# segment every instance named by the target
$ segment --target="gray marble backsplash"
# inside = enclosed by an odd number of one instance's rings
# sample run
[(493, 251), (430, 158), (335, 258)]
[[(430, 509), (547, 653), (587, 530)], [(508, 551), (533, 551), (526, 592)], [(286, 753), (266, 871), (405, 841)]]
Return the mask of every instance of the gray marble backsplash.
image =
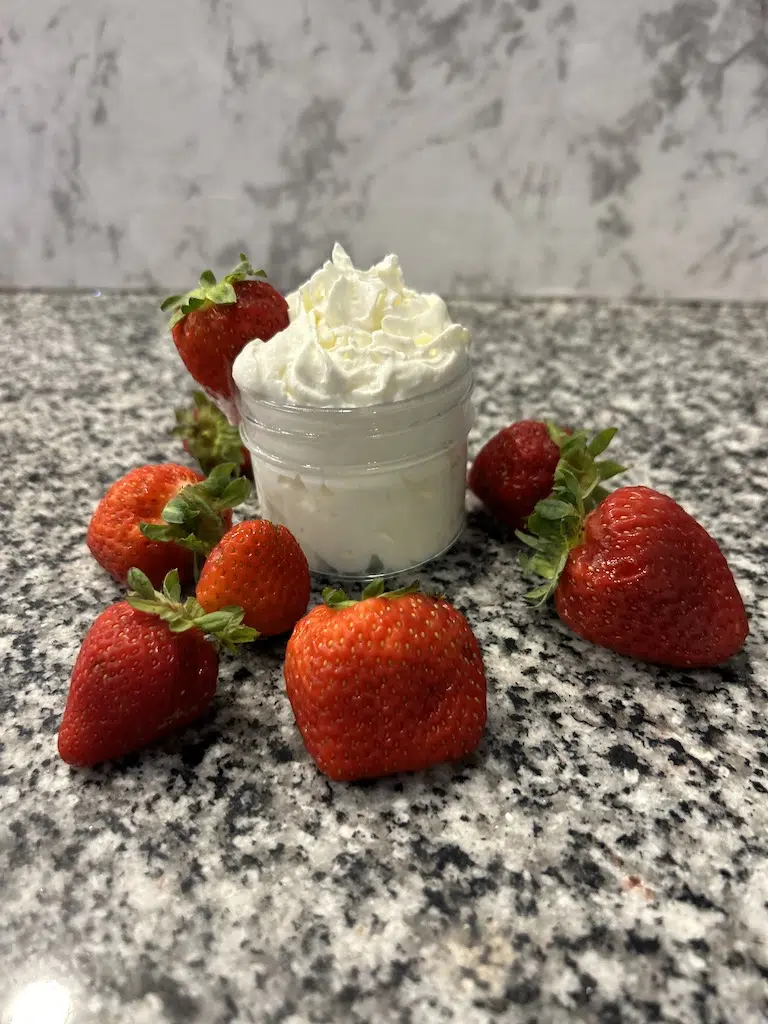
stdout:
[(224, 270), (243, 248), (283, 289), (294, 285), (324, 259), (338, 238), (361, 264), (397, 251), (411, 284), (453, 294), (495, 295), (561, 293), (765, 299), (768, 258), (768, 0), (204, 0), (0, 0), (0, 284), (8, 286), (184, 286), (207, 264)]

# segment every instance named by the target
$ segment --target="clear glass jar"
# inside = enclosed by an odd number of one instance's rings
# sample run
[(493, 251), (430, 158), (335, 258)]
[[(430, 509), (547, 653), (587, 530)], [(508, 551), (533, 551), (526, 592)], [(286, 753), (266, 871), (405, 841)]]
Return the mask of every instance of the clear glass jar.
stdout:
[(404, 401), (354, 408), (318, 408), (269, 403), (244, 393), (237, 394), (242, 439), (251, 454), (261, 515), (290, 529), (301, 544), (313, 573), (345, 579), (369, 579), (414, 569), (450, 549), (464, 527), (467, 437), (473, 421), (471, 369), (460, 377), (433, 392)]

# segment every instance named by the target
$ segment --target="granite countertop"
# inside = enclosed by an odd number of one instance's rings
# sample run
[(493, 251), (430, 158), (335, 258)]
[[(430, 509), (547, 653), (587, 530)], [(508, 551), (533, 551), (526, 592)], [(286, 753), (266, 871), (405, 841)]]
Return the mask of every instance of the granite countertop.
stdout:
[(467, 531), (452, 553), (422, 575), (465, 611), (483, 647), (490, 684), (487, 737), (469, 763), (363, 785), (332, 784), (319, 775), (303, 749), (281, 681), (282, 642), (265, 642), (224, 664), (214, 711), (195, 728), (116, 764), (85, 772), (67, 768), (56, 755), (56, 732), (77, 647), (93, 617), (121, 593), (86, 552), (84, 536), (91, 509), (108, 484), (135, 464), (185, 458), (170, 433), (171, 409), (192, 390), (149, 295), (0, 295), (0, 348), (9, 358), (0, 386), (2, 548), (0, 796), (0, 1020), (5, 1024), (102, 1024), (374, 1022), (381, 1024), (596, 1021), (601, 1024), (758, 1022), (768, 1019), (768, 751), (766, 740), (768, 503), (767, 308), (746, 306), (535, 301), (454, 305), (476, 336), (477, 416), (472, 448), (515, 417), (548, 415), (572, 425), (621, 427), (615, 450), (635, 467), (630, 478), (672, 493), (715, 534), (730, 562), (751, 616), (752, 634), (742, 655), (716, 671), (679, 672), (644, 666), (581, 642), (552, 615), (525, 608), (516, 548), (473, 506)]

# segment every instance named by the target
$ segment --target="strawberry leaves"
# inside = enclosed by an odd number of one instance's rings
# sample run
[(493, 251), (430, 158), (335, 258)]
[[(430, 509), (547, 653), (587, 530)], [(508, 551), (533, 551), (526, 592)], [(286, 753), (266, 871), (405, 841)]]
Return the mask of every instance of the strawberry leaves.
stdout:
[[(393, 599), (420, 592), (420, 586), (417, 580), (406, 586), (392, 591), (385, 591), (385, 581), (380, 578), (369, 583), (362, 592), (360, 601), (381, 597), (389, 599)], [(327, 586), (322, 592), (323, 601), (329, 607), (337, 610), (351, 607), (359, 603), (356, 599), (349, 599), (344, 591)]]
[(243, 624), (244, 610), (236, 606), (227, 607), (208, 614), (193, 596), (182, 602), (178, 570), (173, 569), (164, 579), (161, 592), (156, 591), (145, 574), (135, 567), (129, 570), (128, 579), (130, 590), (126, 598), (127, 602), (137, 610), (157, 616), (165, 622), (171, 631), (177, 633), (196, 628), (210, 636), (218, 646), (234, 653), (238, 644), (251, 642), (260, 635), (258, 631)]
[(561, 450), (560, 459), (555, 471), (553, 489), (550, 496), (538, 502), (526, 523), (527, 532), (518, 530), (515, 535), (530, 549), (520, 555), (521, 566), (528, 575), (541, 577), (544, 581), (525, 595), (527, 601), (536, 606), (543, 604), (554, 592), (571, 550), (581, 542), (584, 518), (609, 494), (601, 484), (627, 468), (612, 460), (598, 461), (596, 457), (606, 450), (616, 433), (616, 428), (603, 429), (590, 440), (586, 432), (580, 431), (571, 435), (552, 424), (546, 424), (551, 437)]
[(255, 270), (246, 255), (242, 253), (240, 255), (240, 261), (236, 266), (224, 279), (226, 282), (231, 283), (253, 277), (266, 277), (266, 272), (262, 269)]
[(218, 304), (234, 304), (237, 299), (234, 284), (247, 278), (267, 276), (263, 270), (255, 270), (245, 254), (241, 253), (239, 264), (219, 282), (210, 269), (204, 270), (200, 277), (198, 287), (183, 295), (173, 295), (166, 298), (161, 304), (160, 309), (165, 312), (172, 310), (172, 315), (169, 321), (170, 330), (189, 313)]
[(164, 507), (161, 513), (162, 523), (140, 523), (140, 529), (144, 536), (154, 541), (173, 542), (204, 556), (208, 554), (226, 532), (227, 524), (222, 513), (243, 503), (250, 495), (251, 485), (247, 479), (236, 475), (237, 469), (235, 463), (224, 463), (214, 468), (205, 481), (184, 487)]
[(217, 463), (235, 463), (240, 473), (243, 457), (242, 442), (238, 427), (230, 424), (227, 418), (209, 398), (201, 391), (195, 391), (193, 397), (194, 407), (175, 410), (176, 425), (171, 433), (182, 438), (188, 451), (198, 462), (205, 473), (210, 472)]

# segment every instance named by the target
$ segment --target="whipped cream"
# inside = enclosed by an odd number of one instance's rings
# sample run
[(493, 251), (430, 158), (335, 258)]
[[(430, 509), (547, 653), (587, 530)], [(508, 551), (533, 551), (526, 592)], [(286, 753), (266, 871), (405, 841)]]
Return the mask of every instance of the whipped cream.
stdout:
[(366, 271), (357, 268), (339, 243), (333, 246), (332, 257), (297, 290), (287, 297), (290, 325), (265, 343), (258, 340), (249, 343), (234, 361), (233, 376), (239, 391), (268, 402), (314, 407), (359, 407), (399, 401), (430, 393), (467, 372), (469, 365), (469, 332), (451, 320), (443, 300), (435, 294), (417, 292), (405, 286), (398, 256), (389, 255)]
[(359, 476), (320, 474), (305, 470), (291, 472), (260, 460), (254, 466), (261, 517), (284, 524), (295, 535), (313, 572), (341, 578), (361, 578), (398, 573), (419, 566), (449, 548), (464, 526), (464, 504), (466, 469), (466, 446), (460, 443), (425, 463), (393, 469), (383, 466)]
[[(286, 526), (297, 537), (314, 572), (354, 579), (403, 572), (432, 558), (452, 545), (464, 524), (467, 435), (472, 419), (469, 335), (465, 328), (452, 322), (441, 298), (406, 288), (398, 258), (391, 254), (368, 270), (358, 270), (338, 243), (330, 260), (288, 298), (290, 325), (266, 343), (255, 341), (245, 347), (234, 363), (242, 437), (251, 454), (261, 515)], [(393, 404), (411, 398), (407, 406)]]
[(473, 417), (471, 400), (472, 374), (469, 370), (453, 383), (403, 406), (395, 404), (348, 409), (299, 407), (254, 401), (242, 407), (241, 436), (251, 455), (261, 516), (286, 526), (298, 538), (312, 570), (326, 575), (356, 578), (401, 572), (418, 566), (450, 547), (464, 524), (467, 436)]

